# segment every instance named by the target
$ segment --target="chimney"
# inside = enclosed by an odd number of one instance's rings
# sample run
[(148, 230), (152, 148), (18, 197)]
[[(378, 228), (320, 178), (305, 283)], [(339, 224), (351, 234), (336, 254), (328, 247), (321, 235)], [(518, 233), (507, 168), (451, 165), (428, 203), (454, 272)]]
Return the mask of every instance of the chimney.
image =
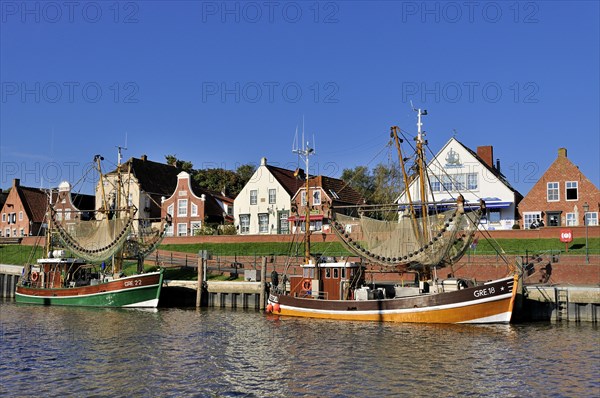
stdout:
[(264, 157), (262, 158), (261, 159), (261, 166), (266, 166), (267, 164), (267, 159), (268, 158)]
[(567, 149), (565, 148), (559, 148), (558, 151), (558, 157), (560, 158), (562, 157), (567, 158)]
[(493, 146), (481, 146), (477, 147), (477, 154), (490, 168), (494, 168), (493, 159)]
[(15, 178), (14, 180), (13, 178), (13, 187), (19, 187), (20, 185), (20, 179)]
[(501, 171), (500, 168), (500, 159), (498, 159), (500, 158), (496, 159), (496, 169), (499, 173)]
[(143, 162), (147, 161), (147, 155), (145, 154), (144, 153), (141, 157), (141, 159)]

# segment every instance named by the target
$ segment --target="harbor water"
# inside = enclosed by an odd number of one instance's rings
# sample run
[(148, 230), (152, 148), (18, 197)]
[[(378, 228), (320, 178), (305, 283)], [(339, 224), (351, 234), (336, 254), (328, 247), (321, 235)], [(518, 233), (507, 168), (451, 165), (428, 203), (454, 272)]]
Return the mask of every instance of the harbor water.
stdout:
[(478, 396), (495, 397), (600, 397), (600, 336), (597, 326), (589, 323), (534, 323), (510, 325), (420, 325), (364, 323), (270, 317), (255, 311), (216, 309), (161, 309), (157, 310), (66, 308), (19, 305), (10, 300), (0, 301), (0, 397), (90, 396), (133, 397), (195, 396), (200, 397), (415, 397)]

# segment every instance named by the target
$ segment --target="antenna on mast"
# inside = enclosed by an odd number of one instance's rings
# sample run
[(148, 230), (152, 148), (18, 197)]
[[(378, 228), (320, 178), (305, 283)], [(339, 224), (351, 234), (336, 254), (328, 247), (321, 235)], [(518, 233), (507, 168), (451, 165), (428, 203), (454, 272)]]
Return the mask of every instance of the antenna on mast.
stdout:
[(127, 133), (126, 131), (125, 142), (125, 146), (115, 146), (118, 148), (118, 152), (117, 165), (120, 166), (122, 162), (122, 150), (127, 150)]

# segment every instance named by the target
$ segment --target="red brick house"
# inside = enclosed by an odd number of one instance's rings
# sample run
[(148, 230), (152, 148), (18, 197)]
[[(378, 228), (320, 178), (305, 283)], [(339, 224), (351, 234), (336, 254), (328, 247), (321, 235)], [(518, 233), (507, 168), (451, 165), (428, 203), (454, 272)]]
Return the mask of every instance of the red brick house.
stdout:
[(521, 226), (526, 229), (530, 228), (534, 221), (541, 220), (546, 227), (574, 226), (585, 226), (584, 216), (586, 204), (589, 209), (587, 213), (587, 224), (591, 226), (598, 226), (598, 214), (600, 210), (600, 191), (567, 157), (567, 148), (559, 148), (558, 157), (550, 166), (521, 202), (518, 207), (521, 218)]
[(71, 185), (65, 181), (60, 184), (57, 191), (55, 189), (52, 193), (52, 199), (53, 206), (56, 211), (56, 215), (55, 220), (67, 225), (77, 219), (88, 220), (92, 218), (94, 214), (95, 204), (95, 195), (75, 194), (71, 193)]
[(45, 217), (48, 201), (47, 191), (42, 189), (20, 186), (20, 179), (14, 179), (12, 187), (0, 212), (0, 236), (7, 238), (42, 234), (44, 233)]
[(193, 236), (198, 234), (202, 227), (207, 224), (218, 224), (231, 223), (233, 220), (233, 199), (229, 198), (222, 194), (213, 193), (201, 187), (191, 178), (189, 173), (182, 171), (177, 176), (177, 185), (172, 195), (162, 201), (162, 208), (163, 217), (169, 214), (172, 216), (172, 224), (167, 231), (167, 236)]
[(309, 179), (309, 187), (308, 204), (307, 202), (306, 185), (301, 186), (292, 198), (292, 214), (289, 219), (293, 224), (294, 231), (298, 228), (304, 230), (306, 215), (306, 205), (310, 206), (310, 229), (314, 231), (320, 231), (326, 233), (330, 232), (330, 222), (333, 216), (334, 212), (342, 212), (345, 214), (355, 214), (357, 210), (350, 207), (343, 209), (333, 209), (337, 206), (350, 206), (359, 205), (365, 203), (364, 198), (357, 192), (342, 180), (324, 176), (316, 176)]

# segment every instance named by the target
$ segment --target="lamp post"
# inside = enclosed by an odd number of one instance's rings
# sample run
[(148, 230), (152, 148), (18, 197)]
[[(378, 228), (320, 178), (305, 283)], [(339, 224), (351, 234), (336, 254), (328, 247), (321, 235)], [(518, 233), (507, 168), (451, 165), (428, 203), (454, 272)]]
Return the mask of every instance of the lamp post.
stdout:
[(589, 257), (588, 238), (588, 223), (587, 214), (589, 210), (589, 205), (586, 201), (583, 205), (584, 215), (584, 222), (586, 234), (586, 264), (589, 264)]

